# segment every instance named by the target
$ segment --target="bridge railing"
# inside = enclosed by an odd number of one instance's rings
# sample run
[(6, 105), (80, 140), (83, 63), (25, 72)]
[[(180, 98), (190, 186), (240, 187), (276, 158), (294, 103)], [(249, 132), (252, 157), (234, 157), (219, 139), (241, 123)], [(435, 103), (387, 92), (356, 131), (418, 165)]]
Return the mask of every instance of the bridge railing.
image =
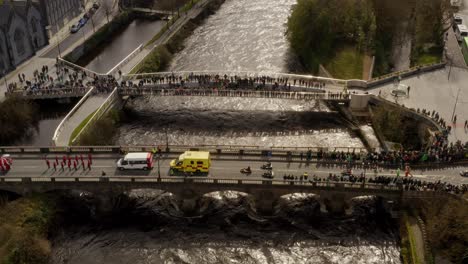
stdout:
[(73, 63), (66, 60), (60, 57), (58, 57), (58, 61), (59, 65), (64, 66), (79, 72), (84, 72), (90, 77), (96, 76), (99, 78), (106, 78), (109, 76), (106, 74), (100, 73), (90, 70), (86, 68)]
[(125, 64), (131, 60), (133, 58), (140, 52), (143, 50), (143, 44), (140, 44), (138, 47), (123, 59), (116, 65), (110, 70), (107, 73), (107, 75), (111, 75), (115, 74), (115, 72), (119, 70), (121, 66)]
[(201, 96), (238, 97), (267, 98), (276, 98), (302, 100), (312, 99), (333, 100), (346, 100), (350, 99), (350, 94), (341, 92), (337, 93), (325, 92), (312, 92), (278, 91), (248, 90), (206, 89), (163, 89), (155, 87), (143, 87), (136, 88), (119, 88), (119, 95), (130, 95), (134, 96), (141, 95), (164, 96)]
[(226, 77), (251, 78), (261, 78), (266, 77), (274, 79), (281, 79), (309, 81), (317, 81), (334, 85), (346, 87), (347, 80), (331, 78), (309, 75), (304, 75), (283, 73), (271, 72), (263, 71), (265, 72), (235, 71), (179, 71), (177, 72), (159, 72), (151, 73), (131, 74), (127, 74), (123, 76), (123, 80), (136, 80), (157, 77), (165, 77), (172, 76), (181, 77), (185, 79), (194, 76), (202, 76), (204, 75)]
[(454, 197), (461, 198), (460, 194), (441, 190), (439, 191), (429, 189), (407, 190), (404, 185), (392, 185), (372, 183), (327, 182), (316, 182), (310, 181), (288, 180), (256, 179), (222, 178), (190, 177), (178, 177), (174, 176), (170, 177), (131, 176), (105, 177), (92, 176), (76, 177), (14, 177), (6, 176), (0, 178), (0, 186), (11, 184), (15, 186), (30, 185), (47, 183), (54, 184), (75, 184), (77, 183), (97, 185), (101, 184), (105, 185), (114, 184), (139, 184), (143, 183), (164, 184), (214, 184), (222, 186), (243, 185), (266, 186), (296, 186), (299, 188), (310, 188), (320, 190), (328, 190), (332, 189), (337, 191), (356, 190), (366, 190), (375, 193), (394, 193), (396, 192), (402, 194), (403, 198), (407, 199), (435, 197)]
[[(290, 153), (291, 157), (299, 157), (300, 153), (306, 154), (307, 151), (311, 151), (312, 157), (316, 157), (316, 153), (320, 151), (342, 151), (346, 153), (367, 153), (366, 148), (354, 147), (335, 147), (331, 148), (323, 147), (315, 147), (311, 146), (307, 147), (268, 147), (241, 145), (200, 145), (196, 146), (184, 145), (167, 145), (168, 149), (163, 152), (169, 153), (181, 153), (188, 150), (201, 151), (207, 151), (215, 155), (219, 154), (238, 155), (259, 155), (267, 157), (270, 153), (272, 157), (279, 156), (286, 157)], [(132, 152), (148, 152), (152, 151), (158, 147), (157, 145), (148, 145), (146, 146), (41, 146), (10, 146), (0, 147), (0, 153), (37, 154), (59, 154), (82, 153), (115, 153), (113, 154)]]
[(80, 97), (86, 94), (90, 88), (88, 87), (62, 87), (64, 88), (41, 89), (33, 91), (20, 90), (16, 90), (10, 91), (5, 93), (6, 96), (13, 96), (22, 97), (30, 99), (47, 98), (70, 97)]
[(62, 131), (64, 127), (64, 125), (70, 118), (79, 108), (87, 99), (93, 92), (94, 91), (94, 87), (88, 90), (88, 91), (72, 109), (63, 119), (59, 124), (56, 129), (52, 138), (52, 143), (53, 145), (57, 145), (59, 136)]

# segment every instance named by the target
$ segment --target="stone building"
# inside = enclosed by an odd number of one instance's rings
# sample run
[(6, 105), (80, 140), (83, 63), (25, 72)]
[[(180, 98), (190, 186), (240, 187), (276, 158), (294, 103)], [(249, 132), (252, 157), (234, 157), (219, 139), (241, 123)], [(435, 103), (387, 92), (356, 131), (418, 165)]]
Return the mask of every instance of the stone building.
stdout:
[(46, 25), (49, 36), (51, 36), (66, 25), (71, 20), (76, 17), (80, 15), (83, 10), (84, 6), (84, 0), (38, 0), (40, 3), (42, 13), (45, 14), (46, 20), (47, 21)]
[(15, 1), (4, 0), (0, 7), (0, 76), (12, 70), (18, 65), (34, 55), (36, 51), (48, 44), (48, 40), (45, 31), (45, 22), (40, 11), (39, 3), (31, 0)]

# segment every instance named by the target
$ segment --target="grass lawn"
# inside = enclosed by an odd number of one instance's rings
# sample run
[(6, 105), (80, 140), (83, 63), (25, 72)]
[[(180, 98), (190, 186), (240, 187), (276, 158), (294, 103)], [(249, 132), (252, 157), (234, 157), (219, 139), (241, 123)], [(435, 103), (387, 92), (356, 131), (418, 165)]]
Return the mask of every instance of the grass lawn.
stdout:
[(415, 66), (419, 65), (436, 63), (440, 62), (441, 58), (441, 54), (425, 53), (423, 54), (421, 54), (417, 59), (415, 63)]
[(69, 142), (69, 146), (73, 145), (72, 144), (72, 141), (79, 133), (89, 121), (97, 110), (93, 112), (82, 121), (73, 131), (70, 137)]
[(330, 73), (334, 78), (345, 79), (362, 79), (363, 61), (363, 54), (357, 52), (354, 47), (343, 47), (337, 51), (334, 57), (327, 63), (324, 66)]

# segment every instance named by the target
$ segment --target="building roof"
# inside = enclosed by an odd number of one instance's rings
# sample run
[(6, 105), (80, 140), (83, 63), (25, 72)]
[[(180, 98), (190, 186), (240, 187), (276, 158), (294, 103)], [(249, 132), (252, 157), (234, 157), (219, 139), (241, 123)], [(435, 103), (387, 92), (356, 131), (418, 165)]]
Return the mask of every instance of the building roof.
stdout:
[(187, 158), (204, 160), (209, 159), (210, 155), (210, 153), (205, 151), (186, 151), (186, 152), (180, 155), (179, 160), (181, 160)]
[(125, 155), (125, 160), (136, 159), (146, 159), (151, 157), (151, 153), (149, 152), (132, 152), (134, 153), (129, 153)]

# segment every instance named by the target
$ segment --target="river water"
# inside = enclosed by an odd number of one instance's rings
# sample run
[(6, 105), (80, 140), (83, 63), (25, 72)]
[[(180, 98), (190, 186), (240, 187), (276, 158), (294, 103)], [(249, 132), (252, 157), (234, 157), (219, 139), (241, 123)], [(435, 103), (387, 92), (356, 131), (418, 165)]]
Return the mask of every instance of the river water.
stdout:
[(276, 99), (256, 98), (192, 97), (188, 96), (184, 97), (140, 97), (132, 100), (126, 104), (131, 110), (127, 111), (127, 121), (121, 125), (117, 142), (120, 145), (177, 145), (197, 146), (204, 145), (226, 145), (272, 147), (303, 147), (307, 146), (328, 148), (337, 147), (348, 147), (363, 148), (363, 142), (344, 126), (340, 117), (337, 113), (331, 111), (323, 102), (316, 100), (311, 101)]
[[(272, 218), (256, 214), (247, 195), (230, 191), (207, 194), (200, 200), (197, 215), (188, 217), (180, 212), (171, 194), (150, 190), (141, 190), (127, 194), (131, 201), (128, 207), (120, 199), (118, 212), (105, 221), (88, 219), (82, 215), (93, 215), (94, 210), (76, 210), (67, 203), (66, 215), (73, 219), (73, 223), (62, 228), (53, 238), (52, 264), (108, 263), (323, 263), (359, 264), (364, 263), (399, 263), (398, 228), (393, 224), (386, 224), (388, 216), (381, 216), (374, 198), (367, 198), (356, 201), (352, 216), (339, 217), (322, 214), (314, 198), (303, 194), (294, 194), (283, 199)], [(116, 140), (116, 144), (164, 144), (167, 139), (169, 144), (199, 145), (204, 144), (224, 145), (228, 144), (269, 146), (286, 146), (363, 147), (362, 143), (343, 124), (336, 114), (321, 102), (268, 99), (177, 97), (156, 98), (140, 97), (128, 102), (129, 111)], [(176, 55), (169, 70), (191, 70), (287, 72), (290, 64), (284, 25), (295, 0), (226, 0), (219, 10), (205, 21), (186, 41), (184, 49)], [(85, 200), (81, 195), (79, 204)]]
[(285, 24), (293, 6), (297, 0), (226, 0), (219, 10), (207, 19), (204, 24), (197, 28), (194, 33), (185, 42), (185, 48), (175, 56), (170, 66), (172, 71), (190, 71), (201, 70), (224, 71), (253, 71), (276, 72), (287, 72), (289, 62), (288, 55), (289, 45), (285, 36), (286, 29)]
[[(281, 197), (273, 216), (266, 217), (256, 214), (252, 202), (247, 194), (229, 191), (205, 194), (198, 202), (199, 209), (195, 216), (187, 217), (177, 209), (177, 203), (170, 194), (161, 191), (135, 190), (120, 200), (120, 209), (125, 212), (108, 217), (106, 221), (99, 220), (101, 224), (94, 224), (93, 217), (76, 220), (76, 211), (67, 212), (75, 209), (67, 202), (66, 214), (76, 223), (68, 223), (68, 228), (59, 231), (54, 241), (52, 262), (61, 264), (128, 263), (199, 263), (203, 264), (218, 263), (326, 263), (359, 264), (364, 263), (387, 264), (400, 263), (395, 224), (380, 210), (378, 201), (370, 196), (356, 199), (352, 202), (354, 210), (351, 215), (343, 217), (328, 216), (320, 211), (314, 195), (306, 194), (292, 194)], [(76, 225), (77, 221), (89, 223)]]
[(137, 48), (141, 44), (145, 45), (150, 39), (160, 31), (165, 24), (165, 22), (160, 20), (151, 21), (136, 19), (127, 26), (120, 34), (106, 44), (105, 48), (93, 59), (84, 67), (99, 73), (106, 73)]

